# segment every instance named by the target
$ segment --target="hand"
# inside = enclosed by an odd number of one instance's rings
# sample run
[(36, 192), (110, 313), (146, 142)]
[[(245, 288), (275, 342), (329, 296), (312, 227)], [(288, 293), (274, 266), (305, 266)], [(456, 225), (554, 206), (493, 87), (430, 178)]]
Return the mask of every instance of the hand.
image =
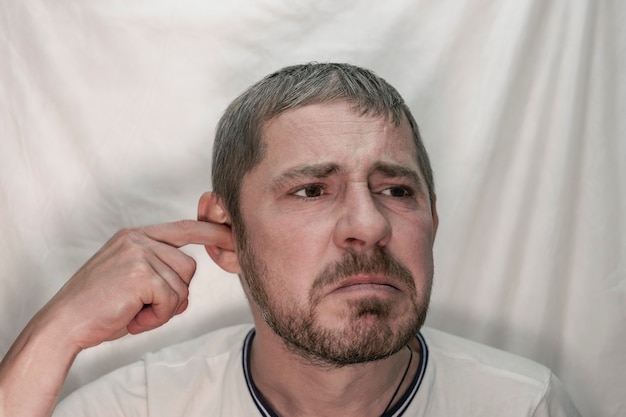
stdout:
[(184, 311), (188, 305), (188, 287), (197, 267), (195, 261), (177, 248), (189, 244), (197, 244), (233, 250), (232, 234), (228, 226), (190, 220), (122, 230), (114, 235), (60, 290), (38, 315), (47, 318), (48, 323), (54, 323), (76, 352), (99, 344), (104, 341), (116, 339), (128, 333), (136, 334), (153, 329), (162, 325), (175, 315)]
[[(77, 354), (82, 350), (108, 340), (116, 339), (128, 333), (138, 333), (156, 328), (187, 308), (188, 287), (196, 268), (195, 261), (177, 248), (189, 244), (203, 244), (212, 258), (237, 265), (232, 233), (226, 215), (217, 209), (201, 213), (200, 221), (186, 220), (158, 225), (122, 230), (112, 237), (63, 287), (26, 326), (0, 363), (0, 416), (47, 416), (51, 414), (66, 376)], [(207, 192), (202, 199), (204, 207), (217, 207), (218, 198)], [(37, 396), (32, 394), (33, 385), (37, 387)]]

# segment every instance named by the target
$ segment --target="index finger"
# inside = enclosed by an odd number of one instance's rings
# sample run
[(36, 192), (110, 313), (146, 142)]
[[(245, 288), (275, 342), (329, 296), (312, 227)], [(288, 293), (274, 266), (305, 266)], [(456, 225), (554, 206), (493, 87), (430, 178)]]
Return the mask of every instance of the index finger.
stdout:
[(197, 244), (207, 246), (215, 246), (229, 250), (234, 250), (234, 244), (230, 227), (222, 224), (214, 223), (186, 219), (172, 222), (153, 225), (137, 228), (152, 239), (178, 248), (190, 244)]

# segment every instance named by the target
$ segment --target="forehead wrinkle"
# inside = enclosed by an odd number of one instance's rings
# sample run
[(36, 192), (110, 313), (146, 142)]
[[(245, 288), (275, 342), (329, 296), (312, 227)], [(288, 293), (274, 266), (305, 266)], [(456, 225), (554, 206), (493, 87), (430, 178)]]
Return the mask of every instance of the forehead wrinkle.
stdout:
[(332, 163), (322, 163), (318, 164), (303, 165), (291, 168), (281, 174), (271, 182), (271, 189), (276, 190), (282, 188), (283, 185), (292, 181), (300, 179), (323, 179), (339, 172), (340, 168), (338, 164)]

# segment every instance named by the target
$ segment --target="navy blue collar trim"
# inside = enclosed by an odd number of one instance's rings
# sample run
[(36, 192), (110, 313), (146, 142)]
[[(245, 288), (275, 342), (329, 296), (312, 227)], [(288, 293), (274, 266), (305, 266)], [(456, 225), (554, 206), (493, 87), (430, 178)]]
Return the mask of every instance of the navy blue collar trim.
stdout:
[[(405, 413), (418, 391), (424, 376), (428, 362), (428, 358), (429, 354), (427, 345), (420, 332), (416, 336), (420, 346), (420, 360), (418, 370), (409, 387), (394, 407), (387, 411), (382, 417), (400, 417)], [(244, 341), (242, 356), (242, 362), (245, 380), (250, 394), (261, 416), (266, 417), (279, 417), (266, 402), (259, 391), (254, 382), (250, 370), (250, 356), (252, 341), (255, 335), (255, 330), (253, 327), (247, 335)]]

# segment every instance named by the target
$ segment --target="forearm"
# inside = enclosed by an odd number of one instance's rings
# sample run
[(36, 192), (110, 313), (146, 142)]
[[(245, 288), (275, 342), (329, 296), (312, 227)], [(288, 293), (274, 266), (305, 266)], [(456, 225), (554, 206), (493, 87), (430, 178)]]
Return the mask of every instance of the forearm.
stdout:
[(60, 391), (69, 370), (80, 349), (71, 346), (67, 339), (66, 331), (62, 326), (45, 316), (45, 312), (41, 312), (36, 315), (22, 332), (0, 364), (0, 417), (19, 417), (23, 416), (34, 417), (47, 416), (51, 415), (58, 399)]
[(63, 287), (55, 296), (29, 323), (0, 364), (0, 417), (38, 417), (51, 415), (70, 367), (80, 351), (123, 336), (129, 333), (138, 333), (151, 330), (167, 322), (171, 317), (184, 311), (188, 304), (188, 286), (195, 272), (196, 262), (177, 248), (186, 244), (195, 243), (230, 251), (234, 249), (230, 227), (208, 223), (211, 219), (207, 217), (206, 221), (198, 222), (188, 220), (120, 231), (103, 246)]

